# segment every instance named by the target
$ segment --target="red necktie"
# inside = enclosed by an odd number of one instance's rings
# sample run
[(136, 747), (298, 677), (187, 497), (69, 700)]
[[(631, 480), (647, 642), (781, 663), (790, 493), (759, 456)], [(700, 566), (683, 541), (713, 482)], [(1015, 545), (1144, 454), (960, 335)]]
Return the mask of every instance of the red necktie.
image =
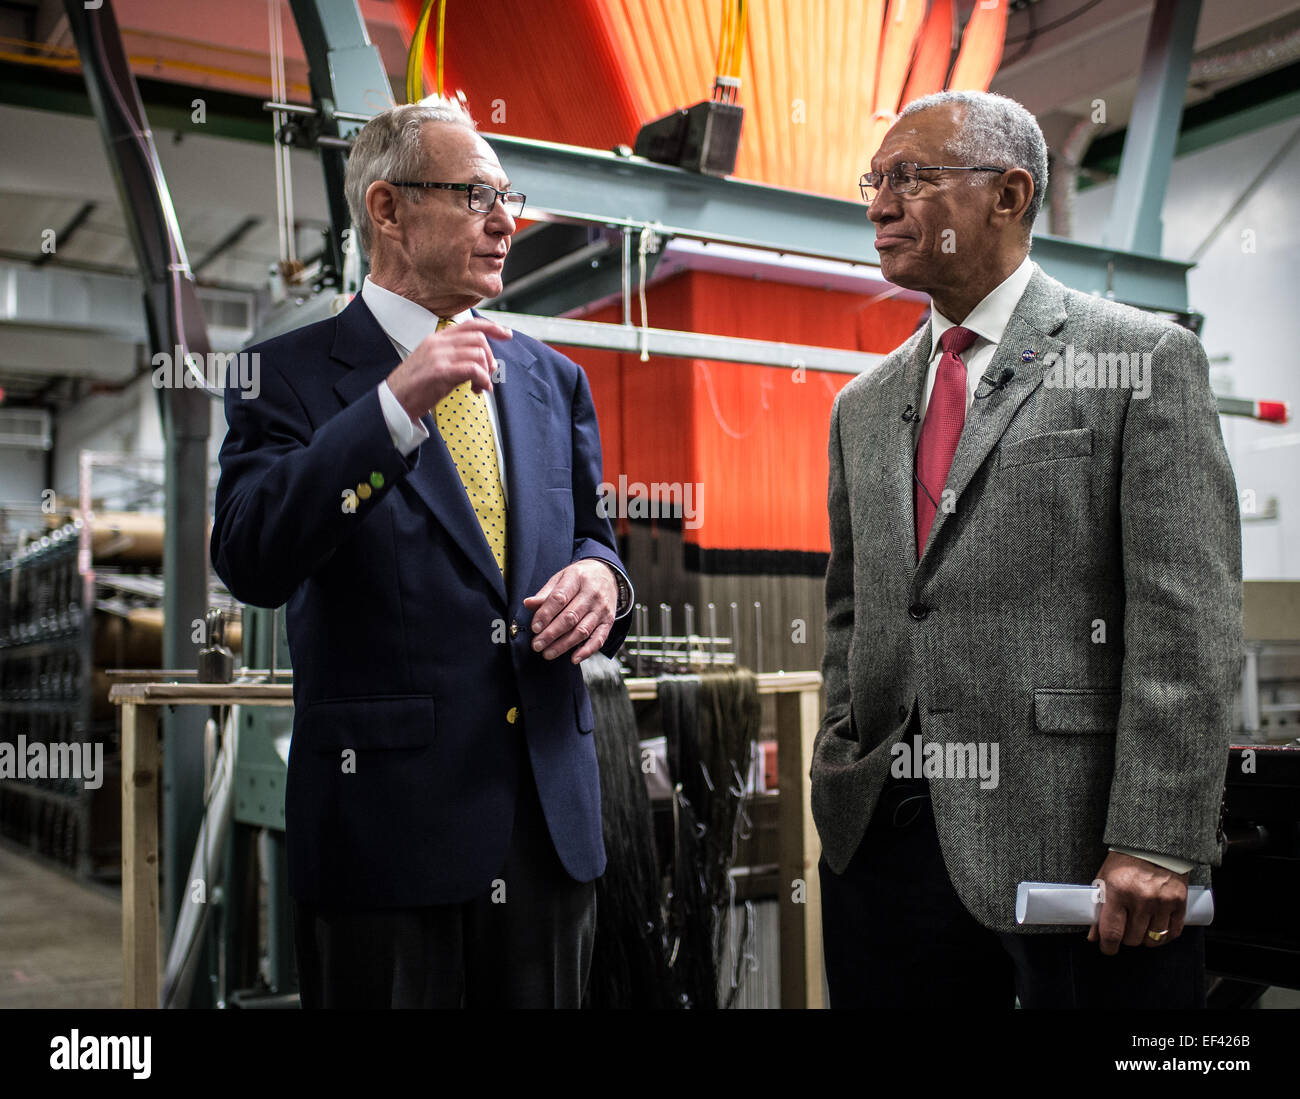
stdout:
[(940, 345), (944, 352), (938, 365), (935, 380), (922, 426), (915, 462), (915, 513), (918, 559), (922, 554), (932, 527), (964, 424), (967, 390), (967, 370), (960, 356), (976, 339), (976, 332), (955, 325), (940, 336)]

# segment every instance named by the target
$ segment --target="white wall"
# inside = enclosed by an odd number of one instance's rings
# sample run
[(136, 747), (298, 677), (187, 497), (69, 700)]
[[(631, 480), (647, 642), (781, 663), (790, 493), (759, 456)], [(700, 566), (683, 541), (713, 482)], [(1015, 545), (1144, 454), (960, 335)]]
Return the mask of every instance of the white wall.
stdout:
[(34, 506), (40, 504), (40, 494), (43, 487), (45, 462), (43, 451), (35, 449), (22, 449), (0, 446), (0, 505), (18, 503)]
[[(60, 415), (55, 426), (54, 485), (45, 484), (45, 457), (42, 451), (0, 447), (0, 505), (17, 503), (39, 506), (42, 490), (52, 486), (60, 497), (76, 498), (79, 491), (79, 456), (82, 450), (137, 456), (159, 457), (164, 453), (157, 394), (147, 375), (120, 393), (94, 394)], [(91, 488), (109, 510), (121, 505), (119, 491), (128, 489), (131, 483), (108, 473), (96, 474)], [(210, 471), (209, 498), (215, 487), (215, 461), (227, 427), (221, 403), (213, 402), (209, 443)]]
[[(1294, 417), (1300, 417), (1300, 343), (1295, 335), (1300, 316), (1300, 216), (1300, 148), (1297, 144), (1228, 223), (1188, 277), (1190, 307), (1205, 314), (1203, 342), (1213, 365), (1216, 356), (1230, 356), (1230, 362), (1212, 366), (1216, 391), (1250, 398), (1289, 401)], [(1261, 512), (1269, 498), (1277, 498), (1278, 519), (1253, 521), (1243, 516), (1243, 572), (1247, 579), (1300, 577), (1300, 422), (1278, 427), (1234, 417), (1222, 417), (1224, 436), (1241, 491), (1253, 490)], [(1165, 205), (1163, 256), (1187, 261), (1259, 172), (1300, 125), (1299, 117), (1175, 159)], [(1109, 184), (1088, 189), (1078, 197), (1075, 238), (1100, 244), (1115, 185)]]

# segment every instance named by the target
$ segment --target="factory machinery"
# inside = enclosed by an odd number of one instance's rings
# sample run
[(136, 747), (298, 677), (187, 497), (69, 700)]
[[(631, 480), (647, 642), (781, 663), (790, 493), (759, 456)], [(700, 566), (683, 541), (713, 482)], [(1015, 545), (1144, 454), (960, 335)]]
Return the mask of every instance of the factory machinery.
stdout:
[[(876, 256), (859, 204), (720, 178), (735, 157), (734, 54), (712, 100), (648, 125), (634, 156), (486, 134), (514, 178), (528, 180), (530, 228), (519, 235), (503, 296), (488, 314), (551, 343), (640, 360), (658, 356), (758, 368), (776, 366), (852, 374), (874, 367), (880, 354), (770, 340), (726, 338), (648, 325), (644, 287), (657, 265), (696, 262), (713, 245), (742, 269), (817, 264), (809, 282), (864, 279)], [(163, 925), (172, 935), (167, 1002), (253, 1007), (296, 1003), (284, 868), (283, 789), (292, 715), (289, 708), (238, 706), (163, 723)], [(155, 567), (136, 579), (117, 577), (97, 546), (90, 499), (65, 523), (11, 556), (0, 572), (0, 739), (13, 740), (20, 723), (39, 717), (50, 736), (110, 736), (111, 716), (96, 707), (99, 671), (131, 667), (123, 655), (139, 637), (142, 604), (151, 603), (159, 621), (136, 667), (182, 683), (196, 676), (188, 623), (231, 601), (190, 567), (180, 545), (201, 545), (203, 521), (180, 486), (198, 476), (202, 416), (186, 403), (164, 408), (167, 437), (166, 526), (157, 530), (167, 583), (186, 571), (186, 584), (163, 593)], [(1300, 881), (1300, 745), (1295, 741), (1300, 679), (1295, 588), (1255, 589), (1247, 584), (1247, 664), (1238, 740), (1228, 770), (1224, 815), (1227, 856), (1215, 879), (1219, 913), (1208, 947), (1219, 1002), (1249, 1004), (1270, 984), (1300, 987), (1300, 936), (1287, 921)], [(640, 609), (623, 658), (629, 671), (648, 675), (721, 661), (763, 670), (817, 667), (819, 646), (792, 642), (788, 622), (801, 615), (818, 637), (817, 559), (784, 557), (746, 574), (733, 550), (689, 538), (680, 515), (654, 523), (624, 522), (620, 530), (640, 596), (660, 613)], [(255, 341), (336, 312), (359, 287), (362, 261), (350, 237), (342, 180), (348, 142), (375, 109), (375, 88), (391, 101), (387, 79), (354, 0), (290, 0), (309, 64), (312, 103), (288, 103), (280, 79), (273, 102), (282, 215), (288, 194), (286, 145), (310, 148), (320, 155), (332, 226), (321, 262), (306, 272), (287, 250), (278, 273), (282, 302), (259, 326)], [(160, 346), (207, 346), (157, 159), (123, 153), (121, 110), (140, 105), (134, 90), (108, 2), (92, 18), (69, 0), (69, 16), (148, 281), (151, 333)], [(1034, 259), (1063, 282), (1166, 314), (1196, 329), (1201, 319), (1187, 306), (1186, 265), (1157, 258), (1147, 249), (1098, 248), (1044, 235), (1035, 238)], [(0, 821), (12, 837), (92, 874), (115, 858), (109, 809), (79, 792), (0, 782)], [(774, 893), (776, 766), (762, 755), (749, 784), (754, 838), (737, 856), (740, 901)], [(286, 683), (291, 675), (282, 611), (242, 609), (242, 648), (222, 654), (236, 682)], [(1154, 141), (1124, 157), (1119, 188), (1163, 188), (1172, 150)], [(221, 884), (204, 919), (185, 922), (181, 897), (195, 865)], [(1221, 412), (1279, 419), (1278, 410), (1249, 401), (1221, 402)], [(1158, 42), (1146, 62), (1176, 82), (1178, 61)], [(551, 316), (601, 302), (609, 321)], [(121, 622), (101, 638), (92, 606)], [(168, 402), (216, 397), (189, 389), (166, 394)], [(1142, 133), (1145, 105), (1139, 100), (1131, 133)], [(1251, 607), (1288, 608), (1270, 617), (1252, 613)], [(141, 110), (129, 130), (148, 135)], [(599, 368), (590, 371), (600, 405)]]

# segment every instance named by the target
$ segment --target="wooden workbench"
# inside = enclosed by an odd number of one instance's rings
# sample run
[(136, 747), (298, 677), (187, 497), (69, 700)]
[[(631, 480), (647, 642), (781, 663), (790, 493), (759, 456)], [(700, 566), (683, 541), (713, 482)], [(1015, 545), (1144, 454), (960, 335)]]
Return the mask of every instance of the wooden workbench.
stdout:
[[(110, 691), (110, 701), (121, 707), (122, 805), (123, 1004), (126, 1008), (160, 1006), (159, 869), (159, 707), (181, 705), (224, 706), (292, 706), (292, 684), (222, 684), (149, 682), (116, 684)], [(820, 897), (817, 863), (821, 851), (812, 820), (808, 774), (813, 740), (819, 724), (820, 674), (813, 672), (759, 674), (759, 692), (776, 696), (781, 835), (780, 850), (780, 912), (781, 1002), (783, 1007), (820, 1007), (824, 1005)], [(657, 693), (655, 678), (632, 678), (625, 681), (632, 700), (653, 699)]]

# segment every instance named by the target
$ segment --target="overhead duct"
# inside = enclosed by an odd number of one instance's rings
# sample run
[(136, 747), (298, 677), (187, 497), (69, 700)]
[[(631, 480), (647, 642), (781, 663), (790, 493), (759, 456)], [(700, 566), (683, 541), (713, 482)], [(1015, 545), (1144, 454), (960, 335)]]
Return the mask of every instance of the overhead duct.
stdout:
[[(1188, 86), (1205, 86), (1231, 81), (1239, 82), (1285, 67), (1300, 59), (1300, 27), (1251, 46), (1212, 53), (1193, 60), (1189, 68)], [(1053, 171), (1053, 184), (1049, 197), (1051, 233), (1072, 238), (1080, 168), (1093, 140), (1104, 127), (1085, 117), (1074, 127), (1057, 157), (1058, 168)]]

